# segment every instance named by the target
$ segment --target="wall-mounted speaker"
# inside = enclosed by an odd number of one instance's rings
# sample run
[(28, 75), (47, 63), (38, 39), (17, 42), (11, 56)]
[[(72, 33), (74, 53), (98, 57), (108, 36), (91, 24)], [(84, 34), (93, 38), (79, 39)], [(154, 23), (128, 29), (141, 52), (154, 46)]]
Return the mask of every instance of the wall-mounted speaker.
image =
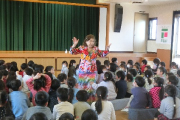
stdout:
[(114, 25), (114, 32), (120, 32), (122, 23), (123, 11), (123, 7), (119, 4), (115, 4), (115, 12)]

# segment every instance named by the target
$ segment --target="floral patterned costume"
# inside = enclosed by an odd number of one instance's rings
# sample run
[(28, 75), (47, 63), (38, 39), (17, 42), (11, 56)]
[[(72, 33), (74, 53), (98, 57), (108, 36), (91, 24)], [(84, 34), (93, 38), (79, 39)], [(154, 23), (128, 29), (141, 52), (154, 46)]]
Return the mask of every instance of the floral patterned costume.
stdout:
[(110, 52), (108, 51), (103, 51), (99, 50), (99, 48), (95, 46), (94, 45), (93, 50), (92, 52), (88, 52), (88, 48), (83, 46), (79, 46), (78, 48), (72, 48), (71, 46), (70, 51), (70, 53), (73, 54), (81, 54), (81, 59), (79, 67), (79, 79), (77, 81), (78, 86), (77, 84), (78, 89), (82, 89), (87, 91), (88, 92), (90, 96), (88, 102), (90, 102), (90, 103), (94, 101), (95, 101), (94, 91), (90, 84), (91, 80), (92, 82), (96, 82), (97, 68), (96, 64), (96, 60), (97, 56), (104, 57)]

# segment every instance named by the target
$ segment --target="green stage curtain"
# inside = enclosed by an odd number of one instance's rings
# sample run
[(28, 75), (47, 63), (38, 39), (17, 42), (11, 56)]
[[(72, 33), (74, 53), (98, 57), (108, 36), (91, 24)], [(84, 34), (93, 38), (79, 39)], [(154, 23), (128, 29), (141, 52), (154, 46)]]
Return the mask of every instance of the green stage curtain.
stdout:
[(98, 41), (99, 25), (99, 8), (92, 7), (74, 6), (54, 4), (31, 3), (27, 2), (19, 2), (4, 0), (0, 0), (0, 50), (16, 50), (23, 51), (21, 50), (32, 51), (30, 50), (37, 51), (64, 51), (69, 48), (72, 44), (72, 40), (73, 36), (75, 36), (80, 39), (79, 44), (80, 45), (82, 44), (86, 35), (91, 34), (95, 35), (97, 41)]

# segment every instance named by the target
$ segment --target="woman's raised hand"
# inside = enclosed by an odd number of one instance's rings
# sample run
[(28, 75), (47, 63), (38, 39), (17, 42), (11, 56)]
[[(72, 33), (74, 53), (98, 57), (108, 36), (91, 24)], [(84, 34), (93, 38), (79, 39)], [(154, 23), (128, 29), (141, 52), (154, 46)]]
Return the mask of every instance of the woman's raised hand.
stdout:
[(73, 48), (76, 47), (77, 43), (78, 44), (79, 41), (80, 40), (75, 37), (74, 36), (72, 40), (73, 42), (73, 47), (72, 45)]
[(111, 45), (110, 43), (107, 47), (106, 45), (106, 50), (109, 51)]

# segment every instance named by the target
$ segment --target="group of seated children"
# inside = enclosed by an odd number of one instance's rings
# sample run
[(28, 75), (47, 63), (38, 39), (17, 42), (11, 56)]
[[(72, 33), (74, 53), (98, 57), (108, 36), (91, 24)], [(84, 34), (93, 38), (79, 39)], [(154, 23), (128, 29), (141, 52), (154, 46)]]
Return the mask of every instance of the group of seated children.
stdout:
[(123, 60), (119, 66), (118, 64), (117, 58), (112, 58), (112, 63), (106, 59), (103, 66), (97, 59), (97, 67), (98, 71), (96, 83), (90, 81), (90, 84), (95, 91), (97, 100), (91, 104), (87, 103), (88, 97), (88, 93), (84, 90), (80, 90), (76, 88), (76, 83), (78, 80), (78, 67), (75, 60), (70, 60), (69, 69), (67, 61), (63, 61), (61, 73), (56, 77), (54, 74), (54, 70), (53, 66), (47, 66), (44, 73), (44, 66), (36, 64), (32, 61), (29, 61), (28, 64), (24, 63), (21, 66), (21, 70), (19, 71), (15, 62), (5, 64), (6, 61), (0, 60), (0, 110), (0, 119), (8, 117), (13, 117), (17, 120), (37, 120), (41, 117), (48, 120), (63, 120), (63, 118), (81, 120), (116, 120), (114, 108), (110, 101), (116, 99), (130, 98), (126, 108), (134, 108), (138, 109), (153, 108), (159, 109), (159, 112), (155, 115), (155, 119), (163, 118), (163, 120), (175, 118), (180, 118), (180, 94), (180, 71), (176, 63), (172, 62), (170, 72), (167, 73), (164, 62), (160, 62), (159, 58), (155, 58), (153, 68), (147, 65), (147, 60), (142, 60), (141, 64), (137, 62), (134, 65), (132, 60), (128, 60), (127, 64)]

